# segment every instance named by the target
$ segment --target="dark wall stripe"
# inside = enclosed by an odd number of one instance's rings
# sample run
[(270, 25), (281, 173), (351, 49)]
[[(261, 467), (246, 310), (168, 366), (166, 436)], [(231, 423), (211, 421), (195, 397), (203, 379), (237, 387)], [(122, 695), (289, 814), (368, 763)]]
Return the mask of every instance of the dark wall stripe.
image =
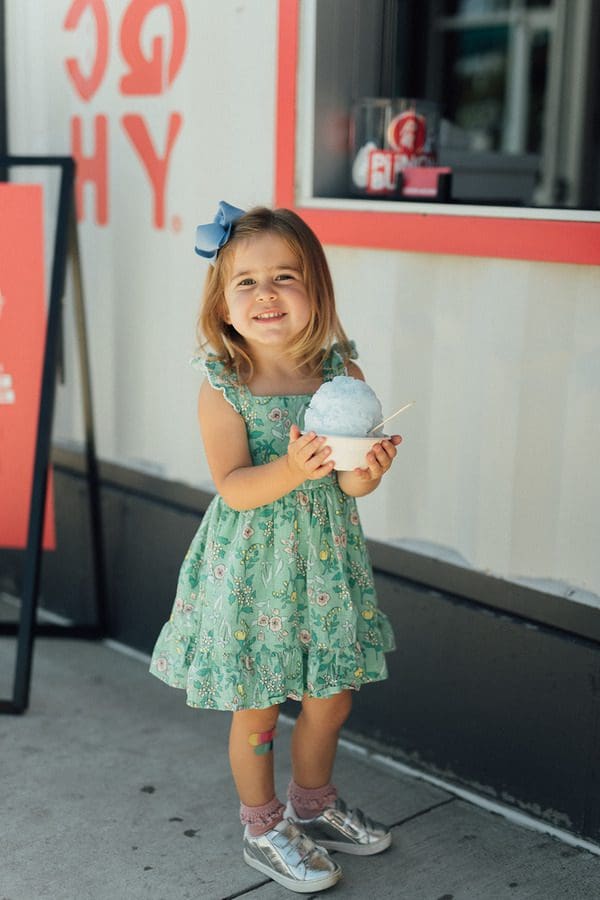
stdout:
[[(368, 544), (374, 568), (381, 572), (463, 597), (488, 607), (502, 611), (600, 643), (600, 610), (571, 600), (566, 597), (547, 593), (493, 576), (409, 551), (386, 543), (370, 540)], [(205, 510), (212, 497), (211, 493), (180, 483), (166, 481), (155, 476), (107, 463), (100, 463), (100, 476), (104, 485), (126, 491), (184, 512)], [(80, 453), (62, 448), (54, 448), (54, 462), (58, 469), (67, 473), (84, 475), (84, 459)]]

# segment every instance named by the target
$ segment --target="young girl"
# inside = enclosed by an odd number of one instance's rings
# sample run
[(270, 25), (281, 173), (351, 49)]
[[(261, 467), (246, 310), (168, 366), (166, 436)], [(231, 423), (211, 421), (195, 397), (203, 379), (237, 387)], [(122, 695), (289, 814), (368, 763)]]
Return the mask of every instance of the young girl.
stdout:
[[(241, 803), (244, 860), (293, 892), (315, 892), (334, 885), (342, 871), (327, 849), (362, 855), (376, 854), (389, 846), (392, 837), (386, 827), (343, 803), (331, 781), (339, 731), (350, 712), (352, 691), (387, 676), (384, 653), (394, 648), (392, 631), (386, 616), (379, 610), (355, 499), (374, 490), (392, 463), (400, 437), (381, 440), (367, 456), (364, 468), (337, 472), (323, 437), (302, 431), (303, 417), (312, 395), (323, 382), (343, 373), (363, 379), (362, 372), (351, 359), (355, 354), (337, 318), (330, 274), (322, 247), (309, 227), (292, 211), (255, 208), (246, 213), (222, 202), (213, 223), (197, 228), (197, 252), (211, 261), (199, 323), (202, 337), (213, 349), (203, 362), (207, 377), (199, 393), (199, 421), (208, 462), (218, 493), (207, 510), (183, 564), (171, 618), (159, 634), (150, 671), (171, 686), (186, 689), (189, 706), (233, 711), (229, 745), (231, 769)], [(279, 706), (289, 697), (302, 703), (292, 736), (292, 778), (285, 807), (275, 794), (272, 751)]]

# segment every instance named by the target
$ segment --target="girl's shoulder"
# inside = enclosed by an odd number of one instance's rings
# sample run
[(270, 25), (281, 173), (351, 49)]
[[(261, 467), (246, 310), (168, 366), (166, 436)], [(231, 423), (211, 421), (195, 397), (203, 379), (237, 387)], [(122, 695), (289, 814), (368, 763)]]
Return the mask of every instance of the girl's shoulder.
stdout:
[(236, 373), (216, 354), (209, 353), (192, 357), (190, 363), (194, 368), (203, 371), (210, 385), (224, 394), (225, 398), (236, 411), (240, 412), (240, 395), (242, 386)]
[(322, 362), (324, 380), (328, 380), (336, 376), (348, 374), (348, 365), (349, 361), (359, 358), (355, 343), (352, 339), (344, 343), (334, 343), (324, 357)]
[(203, 371), (211, 382), (231, 381), (232, 380), (237, 381), (235, 372), (225, 363), (221, 357), (214, 353), (209, 352), (196, 355), (190, 359), (190, 365), (194, 368)]

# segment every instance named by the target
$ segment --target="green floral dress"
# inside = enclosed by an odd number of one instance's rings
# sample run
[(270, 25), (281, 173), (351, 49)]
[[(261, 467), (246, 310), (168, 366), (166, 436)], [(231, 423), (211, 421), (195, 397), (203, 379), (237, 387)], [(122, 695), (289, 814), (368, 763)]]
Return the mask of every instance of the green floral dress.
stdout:
[[(155, 645), (150, 671), (169, 685), (186, 690), (189, 706), (229, 710), (263, 708), (283, 702), (287, 698), (324, 697), (388, 677), (384, 653), (394, 649), (393, 632), (386, 616), (378, 609), (371, 570), (355, 500), (341, 492), (335, 471), (321, 480), (307, 480), (297, 489), (274, 502), (248, 511), (234, 511), (218, 494), (209, 505), (182, 565), (171, 617), (163, 627)], [(301, 426), (311, 395), (254, 396), (217, 360), (210, 357), (204, 362), (207, 377), (245, 419), (253, 464), (261, 465), (286, 453), (291, 423)], [(343, 358), (334, 346), (323, 364), (323, 376), (326, 381), (345, 371)]]

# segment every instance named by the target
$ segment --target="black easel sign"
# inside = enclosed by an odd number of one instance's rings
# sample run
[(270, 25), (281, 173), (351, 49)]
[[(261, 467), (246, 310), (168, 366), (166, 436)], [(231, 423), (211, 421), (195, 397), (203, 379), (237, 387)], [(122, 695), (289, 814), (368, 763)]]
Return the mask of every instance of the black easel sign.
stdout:
[[(0, 622), (0, 636), (17, 636), (17, 649), (12, 697), (0, 700), (0, 713), (21, 714), (28, 708), (34, 645), (36, 636), (98, 639), (106, 634), (105, 584), (98, 471), (95, 450), (90, 370), (86, 333), (82, 275), (75, 215), (74, 186), (75, 167), (73, 159), (68, 157), (10, 157), (0, 157), (0, 170), (10, 171), (14, 168), (54, 169), (60, 171), (60, 181), (47, 310), (41, 329), (41, 344), (32, 383), (37, 385), (37, 409), (35, 398), (32, 403), (35, 424), (33, 462), (30, 472), (29, 503), (24, 504), (27, 520), (19, 622)], [(93, 577), (96, 605), (96, 622), (89, 624), (57, 625), (38, 621), (37, 615), (45, 522), (52, 522), (47, 506), (51, 438), (66, 269), (68, 260), (72, 262), (74, 285), (74, 306), (80, 362), (85, 438), (85, 451), (92, 550)], [(19, 285), (28, 282), (28, 265), (38, 266), (36, 281), (43, 284), (43, 242), (36, 263), (18, 258), (19, 248), (13, 239), (16, 230), (30, 243), (33, 254), (41, 220), (41, 187), (34, 186), (38, 199), (30, 206), (36, 208), (35, 218), (28, 219), (25, 206), (15, 210), (16, 218), (10, 218), (0, 209), (2, 222), (0, 262), (14, 255), (20, 263), (12, 271), (9, 290), (19, 292)], [(20, 385), (13, 377), (16, 370), (23, 372), (18, 359), (30, 365), (27, 341), (31, 339), (30, 322), (21, 321), (11, 339), (7, 360), (0, 358), (3, 365), (13, 367), (5, 372), (5, 408), (18, 408)], [(1, 185), (0, 199), (13, 197), (12, 186)], [(5, 498), (0, 495), (0, 516), (3, 511)], [(52, 539), (53, 524), (49, 524), (48, 533)], [(0, 284), (3, 271), (10, 272), (8, 267), (0, 269)], [(5, 296), (3, 310), (9, 305)], [(20, 352), (15, 354), (15, 342)]]
[[(0, 547), (22, 549), (26, 548), (32, 487), (46, 327), (44, 276), (44, 247), (43, 202), (41, 185), (4, 184), (0, 184)], [(52, 481), (50, 476), (46, 496), (43, 549), (54, 549), (56, 544), (54, 521)]]

